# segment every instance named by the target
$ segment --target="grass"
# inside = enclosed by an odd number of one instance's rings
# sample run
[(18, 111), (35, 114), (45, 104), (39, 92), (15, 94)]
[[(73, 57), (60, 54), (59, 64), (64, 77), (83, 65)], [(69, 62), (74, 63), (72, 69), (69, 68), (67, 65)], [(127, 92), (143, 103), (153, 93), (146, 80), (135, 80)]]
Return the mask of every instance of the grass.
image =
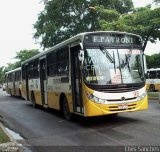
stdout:
[(10, 139), (6, 134), (0, 126), (0, 144), (3, 143), (9, 142), (10, 140)]
[(148, 97), (151, 98), (159, 98), (159, 92), (148, 92)]

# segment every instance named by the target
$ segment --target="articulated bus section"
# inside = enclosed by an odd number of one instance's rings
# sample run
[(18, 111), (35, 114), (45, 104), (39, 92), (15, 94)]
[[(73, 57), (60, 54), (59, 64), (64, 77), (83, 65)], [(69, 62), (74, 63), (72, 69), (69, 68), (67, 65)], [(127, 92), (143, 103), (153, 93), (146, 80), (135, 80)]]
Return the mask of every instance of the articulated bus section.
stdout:
[(21, 67), (18, 68), (8, 72), (5, 74), (6, 84), (6, 92), (11, 95), (13, 96), (17, 96), (21, 97)]

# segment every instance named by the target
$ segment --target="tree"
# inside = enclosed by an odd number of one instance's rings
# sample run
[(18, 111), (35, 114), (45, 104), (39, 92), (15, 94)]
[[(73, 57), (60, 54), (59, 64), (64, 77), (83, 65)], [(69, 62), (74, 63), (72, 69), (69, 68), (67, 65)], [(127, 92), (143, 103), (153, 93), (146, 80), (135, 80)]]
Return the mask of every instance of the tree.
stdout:
[(1, 85), (4, 81), (4, 72), (3, 71), (4, 67), (2, 67), (4, 66), (0, 67), (0, 83)]
[(160, 59), (159, 61), (160, 57), (160, 53), (156, 54), (155, 54), (148, 56), (146, 56), (147, 66), (148, 69), (155, 68), (160, 68)]
[(126, 13), (132, 9), (133, 5), (132, 0), (80, 0), (68, 0), (70, 1), (64, 0), (43, 0), (45, 7), (43, 11), (39, 14), (38, 19), (34, 25), (35, 30), (34, 37), (36, 39), (41, 39), (40, 45), (46, 48), (50, 47), (77, 34), (81, 32), (91, 31), (95, 31), (100, 29), (99, 22), (98, 22), (101, 18), (100, 14), (92, 9), (90, 9), (96, 6), (102, 6), (110, 10), (115, 9), (117, 12), (122, 13)]
[(154, 2), (158, 4), (159, 2), (160, 4), (160, 0), (154, 0)]
[(38, 54), (39, 53), (41, 53), (37, 50), (39, 49), (34, 49), (30, 50), (22, 50), (18, 52), (16, 52), (16, 56), (14, 58), (18, 60), (15, 64), (14, 62), (14, 64), (16, 68), (20, 67), (22, 62)]
[(4, 78), (5, 73), (9, 71), (19, 67), (21, 66), (21, 62), (22, 62), (30, 58), (39, 53), (41, 53), (36, 49), (33, 49), (29, 50), (22, 50), (18, 52), (16, 52), (16, 56), (14, 58), (18, 60), (17, 62), (13, 63), (8, 63), (6, 67), (0, 67), (0, 83), (4, 82), (5, 81)]
[[(109, 21), (107, 20), (100, 20), (99, 22), (102, 30), (114, 30), (125, 31), (137, 34), (141, 36), (142, 36), (143, 41), (144, 45), (143, 44), (143, 49), (144, 51), (148, 41), (149, 41), (153, 43), (156, 42), (157, 39), (160, 39), (160, 8), (152, 9), (149, 6), (145, 7), (136, 9), (131, 13), (121, 15), (118, 19), (118, 20)], [(104, 9), (105, 10), (101, 10), (101, 15), (105, 14), (106, 10)]]
[(4, 67), (3, 72), (3, 76), (5, 73), (6, 72), (7, 72), (16, 68), (20, 67), (22, 62), (30, 58), (39, 53), (41, 53), (36, 49), (33, 49), (29, 50), (22, 50), (18, 52), (16, 52), (16, 56), (14, 58), (18, 60), (17, 62), (13, 63), (8, 63), (6, 67)]

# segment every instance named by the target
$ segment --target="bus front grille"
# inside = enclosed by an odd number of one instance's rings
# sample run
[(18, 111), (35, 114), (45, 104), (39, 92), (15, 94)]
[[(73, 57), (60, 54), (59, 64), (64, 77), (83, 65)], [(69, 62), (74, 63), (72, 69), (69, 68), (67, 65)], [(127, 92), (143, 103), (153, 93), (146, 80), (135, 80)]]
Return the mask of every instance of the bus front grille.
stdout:
[[(122, 101), (122, 99), (107, 99), (108, 102), (115, 102)], [(134, 98), (126, 98), (125, 101), (135, 100), (137, 97), (132, 97)]]

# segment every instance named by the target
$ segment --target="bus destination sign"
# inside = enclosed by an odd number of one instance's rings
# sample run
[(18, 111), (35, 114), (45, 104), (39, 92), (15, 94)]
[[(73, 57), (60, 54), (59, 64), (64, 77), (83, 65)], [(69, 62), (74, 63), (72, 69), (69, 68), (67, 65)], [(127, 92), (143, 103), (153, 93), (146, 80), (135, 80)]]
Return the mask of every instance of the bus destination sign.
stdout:
[(104, 35), (104, 34), (102, 35), (89, 35), (85, 36), (84, 43), (100, 43), (115, 44), (136, 44), (140, 45), (141, 43), (141, 39), (138, 37), (130, 35), (118, 34), (110, 34)]

